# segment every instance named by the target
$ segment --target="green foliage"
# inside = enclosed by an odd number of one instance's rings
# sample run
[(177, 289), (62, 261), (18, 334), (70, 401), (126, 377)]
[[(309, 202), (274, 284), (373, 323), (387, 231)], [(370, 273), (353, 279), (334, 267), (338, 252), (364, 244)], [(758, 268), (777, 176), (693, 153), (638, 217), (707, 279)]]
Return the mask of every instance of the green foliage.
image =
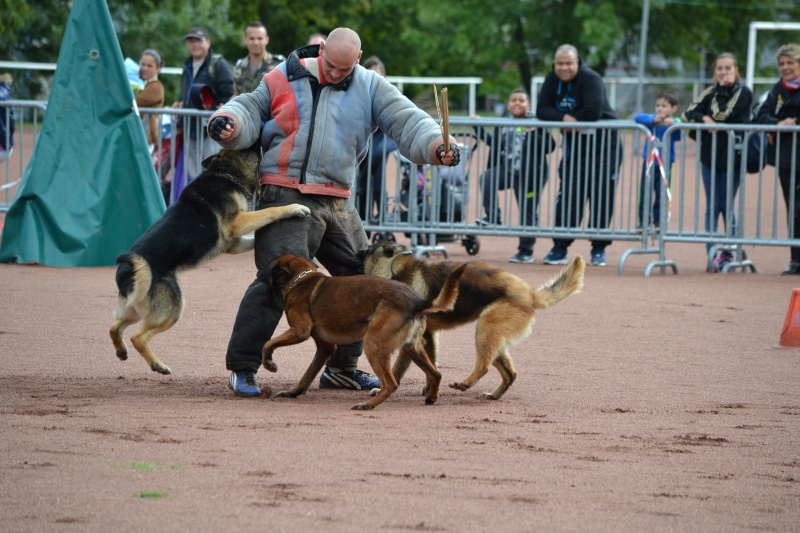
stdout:
[(0, 35), (12, 35), (25, 26), (31, 18), (32, 11), (26, 0), (0, 0), (0, 12), (4, 13), (0, 21)]
[[(142, 50), (151, 46), (164, 52), (167, 66), (179, 67), (188, 56), (182, 36), (190, 26), (201, 25), (211, 33), (214, 51), (222, 54), (232, 63), (247, 54), (242, 38), (245, 25), (256, 19), (266, 24), (270, 36), (269, 51), (286, 55), (304, 44), (310, 33), (326, 33), (339, 26), (353, 27), (362, 37), (364, 56), (379, 55), (392, 75), (417, 76), (476, 76), (484, 78), (478, 94), (503, 100), (512, 88), (529, 85), (531, 76), (542, 76), (550, 69), (553, 53), (560, 44), (574, 43), (587, 63), (602, 73), (610, 66), (635, 71), (638, 59), (643, 1), (639, 0), (457, 0), (433, 3), (421, 0), (314, 0), (299, 3), (288, 0), (255, 0), (247, 3), (227, 0), (107, 0), (124, 56), (137, 60)], [(748, 24), (753, 20), (800, 21), (800, 6), (797, 2), (753, 0), (650, 0), (647, 57), (662, 57), (664, 61), (646, 64), (647, 75), (697, 76), (722, 51), (732, 51), (738, 56), (743, 69), (746, 57)], [(0, 0), (0, 59), (55, 63), (72, 0)], [(769, 52), (785, 41), (800, 41), (800, 32), (759, 32), (759, 49)], [(178, 77), (162, 75), (168, 103), (177, 98)], [(14, 88), (19, 97), (28, 85), (35, 92), (35, 76), (27, 73)], [(406, 86), (407, 95), (428, 98), (429, 88)], [(462, 91), (452, 87), (451, 104), (457, 110)], [(761, 75), (775, 75), (775, 65), (769, 63), (756, 72)]]

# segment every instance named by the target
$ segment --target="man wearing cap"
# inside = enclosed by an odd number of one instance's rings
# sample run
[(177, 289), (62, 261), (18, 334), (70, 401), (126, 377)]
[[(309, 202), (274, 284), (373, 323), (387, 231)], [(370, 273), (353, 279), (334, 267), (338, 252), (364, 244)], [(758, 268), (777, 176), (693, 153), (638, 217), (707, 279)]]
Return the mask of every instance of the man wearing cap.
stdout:
[(272, 54), (267, 51), (269, 40), (267, 29), (261, 22), (256, 21), (249, 24), (245, 29), (244, 42), (248, 50), (248, 56), (237, 61), (234, 68), (235, 96), (240, 94), (254, 91), (261, 81), (264, 75), (273, 69), (286, 58), (279, 54)]
[[(175, 103), (174, 107), (191, 109), (216, 110), (229, 100), (234, 94), (233, 71), (225, 59), (211, 51), (211, 41), (205, 29), (194, 27), (184, 36), (185, 44), (190, 56), (184, 63), (181, 84), (181, 101)], [(209, 139), (206, 131), (207, 117), (183, 117), (184, 151), (184, 166), (187, 184), (194, 180), (202, 171), (201, 160), (220, 151), (220, 146)]]
[[(254, 377), (262, 363), (261, 350), (276, 328), (284, 311), (282, 298), (269, 285), (269, 261), (285, 253), (316, 259), (334, 276), (358, 274), (362, 265), (358, 254), (369, 245), (361, 219), (350, 198), (359, 162), (365, 157), (370, 136), (378, 127), (398, 144), (400, 152), (414, 163), (457, 166), (461, 152), (452, 137), (445, 144), (439, 124), (402, 94), (381, 75), (358, 64), (362, 54), (359, 34), (348, 28), (336, 28), (322, 44), (305, 46), (291, 53), (288, 59), (267, 74), (254, 92), (241, 94), (215, 113), (209, 125), (211, 136), (226, 148), (241, 150), (260, 142), (264, 152), (260, 167), (259, 209), (299, 202), (311, 209), (311, 217), (294, 217), (266, 226), (255, 233), (255, 262), (259, 272), (242, 299), (228, 346), (226, 366), (230, 373), (229, 386), (239, 396), (258, 396), (262, 392)], [(365, 390), (380, 386), (378, 379), (356, 367), (364, 344), (360, 341), (348, 346), (339, 346), (320, 377), (320, 387)]]

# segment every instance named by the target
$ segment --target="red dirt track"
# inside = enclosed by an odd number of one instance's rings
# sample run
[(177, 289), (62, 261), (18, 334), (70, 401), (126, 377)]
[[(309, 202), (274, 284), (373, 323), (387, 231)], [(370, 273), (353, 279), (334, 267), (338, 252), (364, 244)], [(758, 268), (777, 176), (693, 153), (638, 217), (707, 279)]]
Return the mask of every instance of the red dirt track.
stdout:
[[(800, 522), (800, 351), (775, 349), (797, 279), (779, 276), (790, 255), (783, 248), (747, 248), (760, 273), (706, 274), (702, 245), (669, 245), (682, 261), (680, 275), (641, 275), (650, 257), (634, 256), (619, 277), (615, 265), (627, 245), (616, 242), (609, 250), (609, 267), (587, 267), (585, 291), (538, 315), (532, 335), (511, 351), (520, 376), (500, 402), (479, 398), (499, 382), (494, 369), (474, 389), (463, 393), (444, 386), (439, 403), (426, 407), (420, 394), (424, 375), (413, 367), (394, 395), (372, 412), (351, 411), (364, 392), (311, 390), (300, 399), (236, 398), (227, 388), (224, 353), (240, 297), (254, 275), (251, 255), (226, 256), (180, 277), (187, 303), (183, 321), (153, 342), (154, 351), (174, 370), (170, 377), (152, 373), (135, 351), (125, 363), (116, 358), (107, 333), (116, 299), (113, 268), (67, 269), (0, 264), (0, 480), (0, 528), (4, 531), (427, 531), (798, 531)], [(516, 244), (513, 239), (483, 238), (479, 259), (495, 262), (538, 286), (558, 271), (540, 263), (551, 241), (537, 243), (535, 266), (507, 264)], [(443, 335), (441, 369), (446, 383), (464, 378), (473, 367), (473, 326)], [(276, 390), (289, 389), (300, 377), (313, 355), (312, 341), (275, 352), (279, 373), (258, 372), (259, 382)], [(454, 260), (472, 260), (459, 245), (447, 245)], [(577, 241), (570, 251), (588, 256), (588, 242)]]

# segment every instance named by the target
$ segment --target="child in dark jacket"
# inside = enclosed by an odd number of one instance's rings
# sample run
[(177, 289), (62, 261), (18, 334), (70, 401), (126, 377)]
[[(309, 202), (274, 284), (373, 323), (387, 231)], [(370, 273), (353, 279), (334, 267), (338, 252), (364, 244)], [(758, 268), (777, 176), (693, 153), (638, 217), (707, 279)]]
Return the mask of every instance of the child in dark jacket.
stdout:
[[(485, 224), (501, 224), (501, 211), (497, 196), (498, 191), (510, 188), (514, 189), (520, 212), (520, 223), (525, 227), (537, 226), (539, 222), (539, 209), (541, 192), (549, 177), (547, 155), (553, 148), (554, 143), (548, 129), (544, 128), (518, 127), (499, 127), (490, 132), (478, 127), (478, 137), (489, 145), (489, 156), (487, 168), (481, 175), (482, 205), (487, 216), (478, 223)], [(516, 119), (535, 118), (531, 111), (530, 101), (525, 90), (519, 87), (511, 92), (507, 104), (507, 110), (510, 117)], [(536, 237), (519, 237), (518, 252), (508, 260), (517, 263), (533, 263), (533, 249)]]
[[(721, 217), (730, 234), (735, 234), (736, 218), (732, 208), (729, 214), (727, 201), (729, 183), (731, 188), (730, 199), (736, 198), (743, 171), (739, 157), (734, 157), (734, 169), (727, 168), (728, 152), (728, 132), (723, 130), (706, 131), (700, 131), (699, 155), (701, 162), (701, 171), (706, 197), (705, 231), (709, 233), (717, 233), (719, 217)], [(684, 113), (683, 118), (689, 122), (712, 124), (724, 123), (739, 124), (750, 123), (753, 99), (751, 90), (740, 82), (737, 62), (733, 54), (723, 53), (718, 56), (712, 66), (715, 84), (705, 90), (692, 102)], [(733, 254), (728, 250), (723, 250), (713, 258), (712, 271), (721, 272), (725, 265), (733, 260)], [(709, 254), (718, 247), (712, 243), (707, 243), (706, 248)]]

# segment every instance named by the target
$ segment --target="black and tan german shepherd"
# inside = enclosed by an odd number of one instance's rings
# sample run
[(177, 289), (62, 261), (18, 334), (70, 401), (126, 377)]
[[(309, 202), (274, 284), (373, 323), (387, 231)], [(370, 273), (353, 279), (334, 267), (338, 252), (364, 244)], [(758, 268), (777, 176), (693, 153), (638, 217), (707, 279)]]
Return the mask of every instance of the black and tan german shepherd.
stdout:
[(247, 235), (264, 226), (289, 217), (311, 215), (308, 208), (298, 204), (247, 212), (259, 178), (260, 149), (257, 145), (245, 151), (223, 150), (201, 162), (206, 170), (184, 189), (178, 200), (124, 253), (117, 258), (116, 282), (119, 290), (115, 319), (109, 331), (118, 359), (126, 360), (129, 352), (121, 334), (127, 326), (143, 320), (142, 329), (131, 337), (131, 342), (153, 371), (169, 375), (172, 370), (155, 356), (148, 345), (154, 336), (171, 328), (181, 317), (184, 304), (176, 272), (196, 267), (224, 253), (241, 253), (253, 249), (253, 238)]
[[(463, 381), (449, 383), (451, 388), (463, 391), (473, 387), (493, 365), (500, 374), (502, 381), (495, 391), (482, 394), (485, 398), (497, 400), (506, 392), (518, 375), (508, 349), (531, 333), (535, 310), (549, 308), (583, 288), (585, 261), (579, 254), (558, 275), (542, 286), (533, 289), (522, 279), (493, 265), (483, 262), (468, 262), (459, 283), (458, 297), (451, 311), (429, 313), (423, 338), (425, 351), (435, 365), (438, 360), (438, 331), (477, 321), (476, 332), (476, 360), (473, 372)], [(409, 285), (427, 301), (436, 298), (449, 274), (464, 263), (420, 261), (403, 245), (386, 241), (373, 244), (363, 253), (363, 270), (365, 274), (398, 280)], [(409, 366), (407, 355), (401, 352), (395, 360), (393, 374), (398, 383)]]

